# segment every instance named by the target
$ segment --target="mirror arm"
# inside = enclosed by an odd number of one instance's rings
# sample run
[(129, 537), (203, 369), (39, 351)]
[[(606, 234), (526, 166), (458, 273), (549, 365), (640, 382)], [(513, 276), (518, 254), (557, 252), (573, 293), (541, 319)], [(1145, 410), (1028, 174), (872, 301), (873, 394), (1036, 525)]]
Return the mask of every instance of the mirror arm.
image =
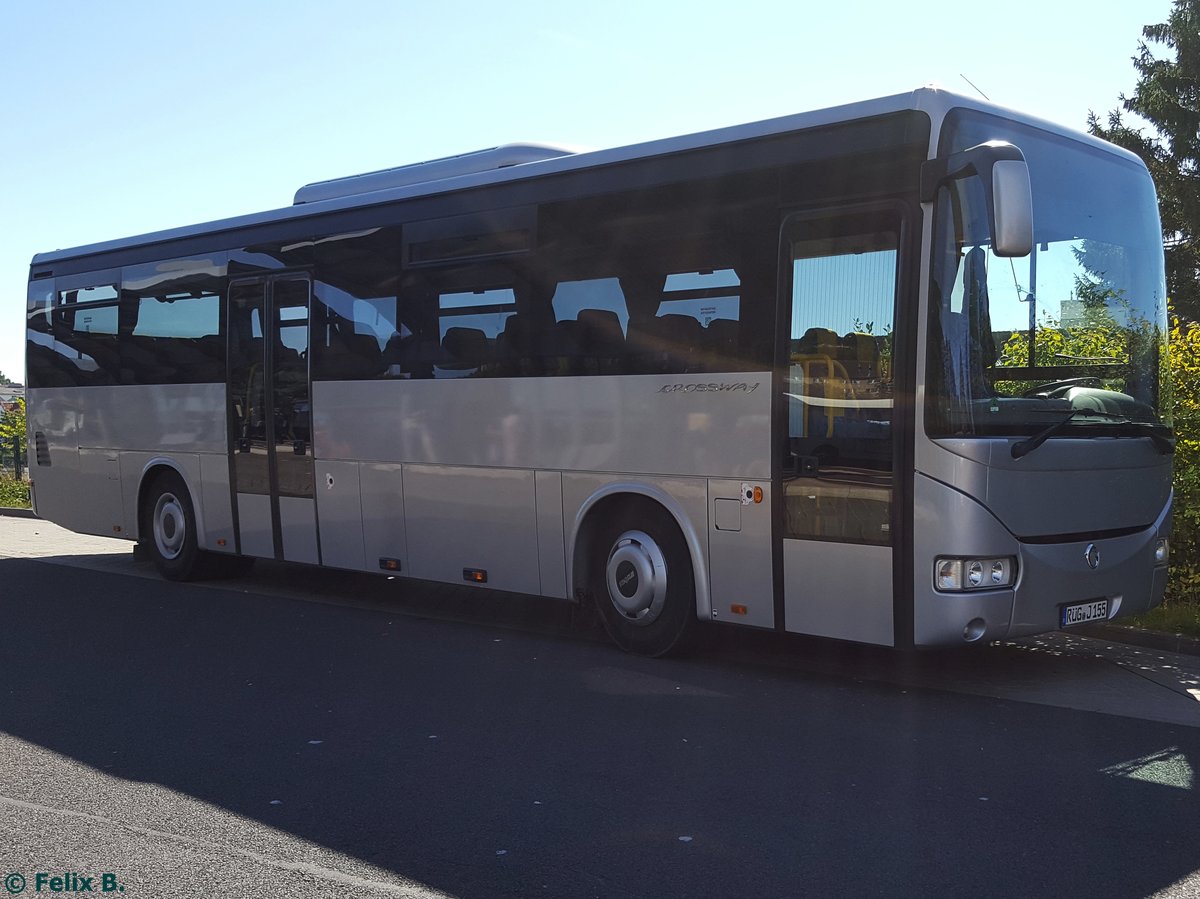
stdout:
[(925, 161), (920, 171), (920, 190), (922, 202), (932, 202), (939, 187), (948, 181), (956, 180), (978, 174), (987, 184), (991, 183), (992, 169), (997, 162), (1008, 161), (1025, 162), (1025, 156), (1018, 147), (1004, 141), (992, 140), (950, 155)]
[(957, 153), (950, 157), (941, 157), (924, 161), (920, 171), (920, 198), (922, 203), (933, 202), (938, 189), (947, 182), (978, 174), (978, 170), (973, 160), (963, 159), (964, 153)]
[[(1026, 222), (1030, 233), (1016, 243), (1016, 248), (1005, 251), (1000, 248), (1013, 236), (1008, 231), (1002, 237), (996, 233), (997, 227), (996, 202), (997, 196), (996, 183), (998, 177), (1012, 187), (1012, 163), (1019, 163), (1019, 169), (1025, 171), (1025, 157), (1019, 148), (1005, 141), (992, 140), (950, 155), (925, 161), (920, 169), (920, 194), (922, 202), (933, 202), (939, 188), (949, 182), (977, 175), (983, 185), (989, 225), (992, 229), (993, 244), (997, 247), (997, 255), (1004, 257), (1017, 255), (1022, 256), (1029, 252), (1020, 244), (1028, 244), (1032, 238), (1032, 223), (1029, 207), (1028, 187), (1026, 185), (1025, 214), (1016, 216), (1012, 221)], [(1012, 212), (1008, 208), (1010, 204), (1006, 203), (1006, 222)], [(1002, 198), (1012, 196), (1010, 192), (1001, 192)]]

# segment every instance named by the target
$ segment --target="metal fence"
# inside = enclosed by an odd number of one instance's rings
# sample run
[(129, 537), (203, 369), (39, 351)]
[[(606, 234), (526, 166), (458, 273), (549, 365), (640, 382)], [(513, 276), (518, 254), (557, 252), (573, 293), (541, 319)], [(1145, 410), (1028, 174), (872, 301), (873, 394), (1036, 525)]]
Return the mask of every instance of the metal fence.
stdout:
[(12, 474), (18, 480), (23, 477), (27, 468), (27, 454), (24, 440), (18, 437), (0, 438), (0, 471), (4, 474)]

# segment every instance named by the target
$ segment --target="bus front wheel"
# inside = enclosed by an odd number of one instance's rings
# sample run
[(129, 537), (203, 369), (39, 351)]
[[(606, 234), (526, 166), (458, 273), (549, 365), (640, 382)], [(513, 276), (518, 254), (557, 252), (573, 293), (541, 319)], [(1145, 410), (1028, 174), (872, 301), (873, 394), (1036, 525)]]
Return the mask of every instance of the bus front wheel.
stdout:
[(625, 651), (652, 657), (662, 656), (686, 647), (696, 623), (694, 578), (691, 561), (683, 536), (673, 519), (663, 508), (649, 501), (638, 501), (629, 504), (599, 528), (594, 541), (590, 571), (591, 591), (609, 636)]

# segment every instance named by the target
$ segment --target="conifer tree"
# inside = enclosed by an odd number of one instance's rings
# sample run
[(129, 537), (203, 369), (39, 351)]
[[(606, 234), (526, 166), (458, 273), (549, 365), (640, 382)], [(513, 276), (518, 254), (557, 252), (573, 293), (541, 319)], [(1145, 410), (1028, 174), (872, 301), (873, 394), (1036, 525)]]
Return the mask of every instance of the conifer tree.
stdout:
[(1158, 195), (1166, 257), (1168, 292), (1176, 313), (1193, 322), (1200, 322), (1200, 0), (1176, 0), (1165, 23), (1145, 26), (1133, 62), (1139, 79), (1131, 96), (1120, 95), (1120, 108), (1109, 112), (1104, 125), (1094, 111), (1088, 115), (1091, 133), (1132, 151), (1144, 160), (1155, 182)]

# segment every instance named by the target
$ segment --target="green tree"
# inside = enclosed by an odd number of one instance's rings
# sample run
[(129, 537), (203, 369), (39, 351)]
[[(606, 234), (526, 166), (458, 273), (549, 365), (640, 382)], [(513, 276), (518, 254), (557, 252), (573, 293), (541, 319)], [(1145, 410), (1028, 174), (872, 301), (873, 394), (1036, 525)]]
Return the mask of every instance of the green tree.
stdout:
[(12, 450), (13, 438), (18, 438), (20, 446), (24, 446), (26, 438), (26, 408), (24, 399), (19, 399), (0, 407), (0, 456), (4, 461), (3, 468), (0, 468), (0, 506), (28, 508), (30, 504), (30, 495), (28, 481), (14, 479)]
[(22, 483), (14, 483), (12, 477), (15, 467), (14, 450), (23, 453), (26, 442), (26, 408), (24, 398), (0, 405), (0, 457), (3, 461), (3, 466), (0, 470), (0, 506), (18, 505), (28, 506), (28, 487)]
[(9, 385), (13, 383), (12, 381), (3, 374), (3, 372), (0, 372), (0, 386)]
[[(1139, 78), (1132, 96), (1120, 95), (1121, 108), (1108, 112), (1105, 125), (1093, 111), (1088, 115), (1090, 132), (1139, 155), (1148, 166), (1157, 188), (1167, 264), (1168, 294), (1177, 313), (1190, 321), (1200, 321), (1200, 129), (1200, 0), (1175, 0), (1166, 23), (1145, 26), (1133, 63)], [(1127, 120), (1127, 113), (1150, 125), (1150, 132)]]
[(26, 407), (24, 398), (19, 398), (11, 403), (11, 408), (0, 407), (0, 439), (9, 442), (12, 437), (18, 437), (23, 445), (26, 438)]
[(1182, 321), (1176, 318), (1172, 322), (1169, 345), (1171, 375), (1174, 391), (1173, 411), (1177, 442), (1174, 463), (1175, 468), (1174, 531), (1172, 538), (1172, 560), (1168, 596), (1173, 599), (1195, 601), (1200, 590), (1200, 324)]

